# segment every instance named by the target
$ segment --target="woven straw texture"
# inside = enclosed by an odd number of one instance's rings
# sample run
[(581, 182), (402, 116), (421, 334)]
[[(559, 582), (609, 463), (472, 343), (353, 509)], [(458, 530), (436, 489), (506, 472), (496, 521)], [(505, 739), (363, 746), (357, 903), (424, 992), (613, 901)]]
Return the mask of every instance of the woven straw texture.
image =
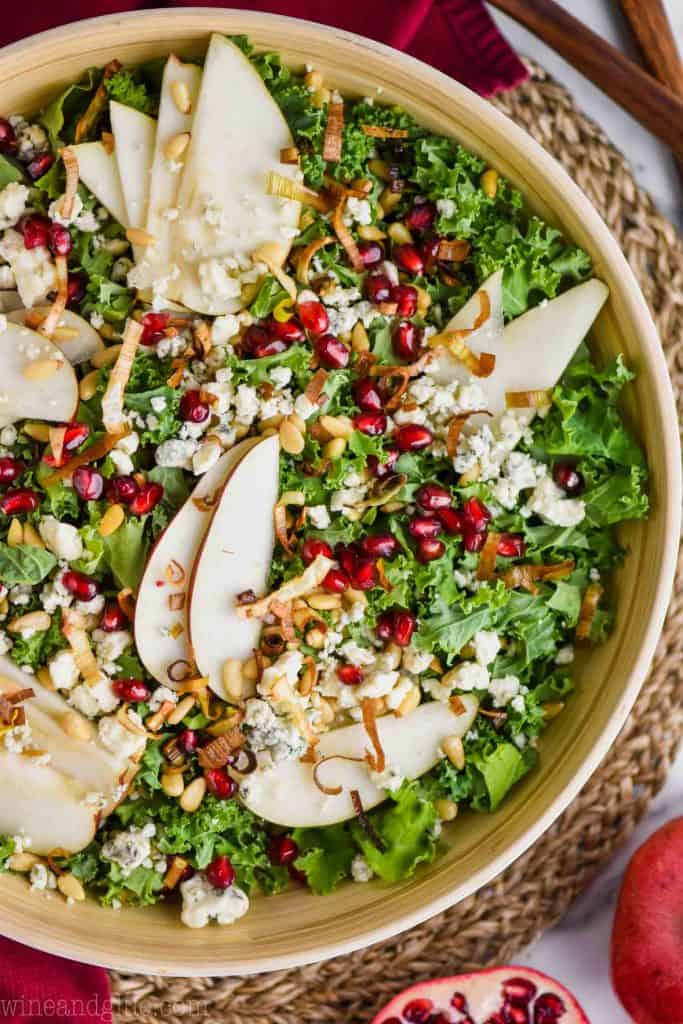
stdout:
[[(366, 1024), (381, 1005), (405, 986), (420, 979), (508, 961), (562, 916), (571, 902), (629, 835), (665, 779), (683, 731), (683, 563), (679, 563), (676, 587), (650, 676), (622, 733), (599, 770), (553, 827), (489, 887), (404, 935), (356, 953), (316, 965), (247, 978), (168, 979), (149, 976), (111, 974), (116, 1022), (179, 1024)], [(637, 186), (630, 167), (598, 126), (577, 109), (569, 93), (537, 66), (531, 66), (531, 79), (515, 91), (498, 98), (495, 104), (531, 134), (562, 163), (595, 205), (621, 245), (639, 281), (657, 323), (666, 352), (681, 414), (683, 374), (683, 241), (673, 226), (655, 210), (651, 198)]]

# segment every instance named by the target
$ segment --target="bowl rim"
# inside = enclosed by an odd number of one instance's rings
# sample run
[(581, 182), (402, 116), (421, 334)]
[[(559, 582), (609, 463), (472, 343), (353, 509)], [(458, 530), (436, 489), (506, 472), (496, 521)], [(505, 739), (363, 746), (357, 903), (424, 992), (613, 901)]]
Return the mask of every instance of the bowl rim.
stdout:
[[(246, 957), (231, 961), (209, 956), (205, 965), (187, 964), (171, 951), (166, 966), (135, 950), (125, 955), (107, 953), (106, 942), (95, 938), (92, 949), (75, 951), (65, 942), (51, 943), (48, 925), (37, 935), (28, 922), (4, 923), (0, 907), (0, 928), (6, 936), (37, 949), (115, 969), (172, 976), (245, 975), (296, 967), (346, 954), (385, 940), (420, 924), (482, 888), (530, 848), (565, 810), (598, 767), (625, 722), (646, 677), (662, 629), (674, 581), (681, 522), (682, 485), (680, 439), (673, 429), (664, 444), (665, 476), (669, 483), (668, 493), (659, 497), (666, 537), (651, 606), (651, 613), (638, 654), (628, 673), (628, 681), (603, 730), (600, 740), (545, 810), (524, 833), (507, 845), (469, 878), (465, 886), (455, 884), (448, 891), (381, 925), (359, 931), (344, 941), (323, 941), (313, 950), (275, 955), (267, 959)], [(283, 23), (300, 26), (366, 51), (390, 58), (455, 102), (464, 103), (483, 116), (482, 136), (503, 131), (537, 167), (547, 172), (550, 193), (563, 193), (563, 200), (579, 215), (597, 250), (624, 281), (625, 316), (637, 326), (641, 349), (647, 352), (653, 387), (663, 415), (669, 422), (678, 422), (674, 394), (659, 336), (639, 285), (620, 248), (602, 218), (562, 166), (526, 132), (476, 93), (424, 62), (360, 34), (307, 20), (276, 14), (231, 8), (175, 7), (172, 14), (190, 16), (201, 31), (227, 31), (226, 20), (242, 17), (271, 29)], [(167, 19), (170, 10), (154, 8), (82, 19), (23, 38), (0, 49), (0, 66), (45, 44), (60, 42), (83, 31), (130, 23), (132, 38), (135, 22)]]

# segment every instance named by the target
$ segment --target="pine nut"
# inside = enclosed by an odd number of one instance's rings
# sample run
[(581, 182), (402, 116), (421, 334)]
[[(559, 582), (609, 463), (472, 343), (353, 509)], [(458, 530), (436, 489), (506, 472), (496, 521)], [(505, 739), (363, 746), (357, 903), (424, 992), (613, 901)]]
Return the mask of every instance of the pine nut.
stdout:
[(499, 176), (496, 170), (490, 168), (481, 175), (481, 185), (483, 190), (487, 197), (491, 199), (495, 198), (497, 193)]
[(71, 899), (80, 902), (85, 900), (85, 891), (83, 886), (79, 879), (72, 874), (66, 873), (57, 877), (57, 886), (59, 890), (67, 899)]
[(452, 735), (445, 738), (441, 745), (446, 756), (458, 770), (464, 769), (465, 763), (465, 757), (462, 739), (456, 735)]
[(179, 701), (166, 720), (169, 725), (178, 725), (182, 720), (191, 710), (195, 703), (195, 698), (191, 694)]
[(26, 630), (32, 630), (36, 632), (44, 632), (49, 629), (51, 622), (51, 618), (49, 614), (42, 610), (37, 610), (18, 617), (8, 624), (7, 628), (13, 632), (22, 632)]
[(341, 437), (336, 437), (325, 444), (323, 448), (323, 455), (327, 458), (334, 460), (341, 458), (347, 446), (347, 440)]
[(242, 662), (236, 658), (227, 658), (223, 665), (222, 672), (222, 677), (224, 689), (229, 699), (237, 702), (242, 698), (243, 688)]
[(559, 701), (555, 702), (547, 702), (541, 705), (545, 720), (551, 720), (558, 716), (563, 710), (565, 706), (564, 702)]
[(398, 206), (402, 199), (402, 194), (399, 192), (392, 192), (388, 187), (380, 194), (379, 201), (385, 214), (389, 213)]
[(264, 434), (267, 432), (278, 429), (284, 419), (284, 414), (278, 414), (259, 422), (258, 427), (260, 433)]
[(170, 90), (173, 101), (178, 111), (183, 114), (189, 114), (192, 106), (188, 85), (184, 82), (177, 80), (171, 83)]
[(403, 717), (413, 712), (419, 706), (421, 699), (421, 694), (419, 686), (415, 685), (407, 692), (397, 709), (395, 711), (396, 717)]
[(58, 342), (67, 342), (75, 339), (79, 337), (79, 332), (76, 328), (65, 326), (56, 327), (52, 334), (52, 340)]
[(206, 780), (202, 777), (198, 777), (193, 780), (185, 789), (179, 799), (179, 803), (182, 809), (187, 812), (192, 813), (198, 809), (202, 802), (206, 791)]
[(303, 491), (288, 491), (283, 494), (279, 500), (278, 504), (289, 506), (301, 507), (305, 505), (305, 495)]
[(47, 443), (49, 440), (49, 428), (48, 424), (44, 423), (29, 422), (23, 425), (23, 432), (33, 439), (42, 443)]
[(169, 797), (178, 798), (183, 794), (185, 787), (184, 780), (182, 774), (178, 773), (171, 774), (167, 773), (162, 773), (160, 781), (163, 792)]
[(412, 235), (408, 228), (401, 222), (396, 221), (392, 223), (388, 228), (388, 234), (394, 243), (399, 244), (410, 244), (414, 241)]
[(327, 725), (331, 724), (335, 717), (335, 711), (329, 702), (323, 698), (322, 698), (319, 705), (319, 709), (323, 723)]
[(177, 161), (183, 154), (187, 148), (190, 141), (190, 134), (186, 133), (179, 133), (171, 137), (166, 143), (164, 149), (164, 155), (168, 160)]
[(36, 360), (27, 364), (23, 370), (23, 375), (25, 379), (35, 381), (41, 381), (50, 378), (63, 364), (61, 360), (53, 359), (49, 359)]
[(291, 413), (289, 416), (290, 421), (305, 435), (306, 430), (306, 426), (305, 422), (299, 415), (295, 413)]
[(98, 369), (113, 364), (117, 359), (121, 349), (121, 343), (102, 348), (92, 356), (90, 361), (93, 367)]
[(29, 872), (34, 865), (40, 862), (40, 858), (35, 854), (27, 852), (13, 854), (8, 861), (8, 866), (12, 871), (19, 872)]
[(330, 102), (331, 98), (331, 93), (329, 89), (323, 88), (319, 88), (311, 95), (311, 104), (318, 109), (322, 108), (326, 104)]
[(320, 593), (310, 595), (307, 599), (308, 606), (318, 611), (328, 611), (341, 607), (341, 595), (337, 594)]
[(306, 644), (316, 650), (319, 650), (323, 648), (325, 644), (325, 633), (321, 630), (317, 628), (313, 628), (305, 634), (305, 640)]
[(392, 671), (398, 668), (401, 663), (403, 653), (403, 649), (398, 645), (394, 643), (390, 643), (385, 649), (382, 656), (382, 663), (386, 665), (387, 669)]
[(321, 72), (317, 70), (312, 70), (307, 73), (304, 78), (304, 85), (309, 89), (313, 91), (318, 89), (322, 86), (323, 80), (323, 76)]
[(79, 386), (79, 395), (81, 400), (85, 402), (89, 401), (96, 393), (99, 376), (98, 370), (94, 369), (81, 379)]
[(377, 177), (381, 180), (387, 183), (391, 181), (391, 174), (389, 166), (386, 162), (380, 159), (371, 159), (368, 164), (368, 169)]
[(45, 545), (39, 534), (33, 525), (27, 522), (23, 528), (23, 544), (44, 549)]
[(51, 691), (55, 691), (55, 687), (52, 682), (48, 666), (44, 665), (36, 671), (36, 677), (41, 684), (47, 689)]
[(281, 423), (279, 431), (280, 443), (284, 451), (292, 455), (298, 455), (303, 451), (305, 443), (304, 436), (300, 430), (287, 417)]
[(363, 591), (352, 588), (348, 588), (342, 595), (342, 600), (343, 604), (350, 608), (356, 605), (366, 608), (368, 604), (368, 599), (366, 595)]
[(386, 233), (374, 225), (358, 225), (357, 232), (360, 238), (364, 240), (376, 240), (378, 241), (386, 237)]
[(156, 240), (156, 236), (141, 228), (131, 227), (126, 230), (126, 238), (134, 245), (145, 246), (153, 244)]
[(455, 819), (458, 813), (458, 804), (452, 800), (445, 798), (435, 800), (434, 806), (438, 816), (441, 821), (451, 821)]
[(100, 535), (105, 537), (114, 533), (123, 524), (125, 517), (125, 513), (123, 507), (118, 504), (113, 504), (105, 512), (98, 526), (98, 531)]
[(333, 438), (340, 437), (348, 440), (351, 436), (354, 428), (350, 418), (344, 416), (336, 417), (326, 415), (322, 415), (319, 420), (320, 426)]
[(366, 352), (370, 350), (370, 343), (367, 331), (362, 321), (358, 320), (351, 332), (351, 346), (353, 351), (357, 353)]
[(7, 536), (7, 545), (12, 548), (21, 545), (23, 542), (23, 537), (24, 529), (22, 524), (16, 517), (11, 521)]
[(82, 715), (75, 711), (69, 711), (62, 716), (61, 725), (64, 732), (73, 739), (85, 741), (92, 739), (92, 728), (89, 722)]

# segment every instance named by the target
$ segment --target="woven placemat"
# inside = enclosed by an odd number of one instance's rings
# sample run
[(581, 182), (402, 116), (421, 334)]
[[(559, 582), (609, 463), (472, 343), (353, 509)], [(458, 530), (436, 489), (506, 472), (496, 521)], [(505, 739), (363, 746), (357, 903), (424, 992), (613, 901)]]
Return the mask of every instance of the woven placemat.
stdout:
[[(633, 712), (605, 762), (553, 827), (489, 887), (404, 935), (359, 952), (316, 965), (247, 978), (172, 979), (112, 973), (112, 986), (117, 1020), (169, 1024), (323, 1024), (367, 1024), (376, 1010), (401, 988), (421, 978), (508, 961), (558, 919), (620, 843), (624, 843), (665, 779), (683, 730), (683, 563), (679, 563), (676, 589), (650, 675)], [(683, 352), (683, 242), (672, 224), (657, 212), (649, 195), (639, 188), (626, 161), (594, 122), (578, 111), (569, 93), (536, 65), (531, 65), (532, 79), (516, 90), (496, 99), (496, 105), (530, 133), (561, 162), (598, 209), (622, 247), (640, 283), (658, 325), (682, 414)]]

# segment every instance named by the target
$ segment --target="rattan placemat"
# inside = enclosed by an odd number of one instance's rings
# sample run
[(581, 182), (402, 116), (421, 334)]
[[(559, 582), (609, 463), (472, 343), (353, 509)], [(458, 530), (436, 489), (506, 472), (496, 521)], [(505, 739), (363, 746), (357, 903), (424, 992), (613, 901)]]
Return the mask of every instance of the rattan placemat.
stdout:
[[(371, 948), (321, 964), (247, 978), (170, 979), (136, 975), (111, 974), (117, 1022), (191, 1024), (367, 1024), (376, 1009), (400, 989), (418, 979), (508, 960), (557, 920), (620, 843), (626, 839), (664, 781), (683, 729), (683, 566), (680, 562), (676, 588), (650, 676), (633, 712), (608, 757), (571, 806), (541, 840), (486, 889), (404, 935)], [(624, 250), (656, 318), (676, 389), (680, 412), (683, 377), (683, 241), (671, 223), (657, 212), (650, 197), (638, 187), (628, 164), (597, 125), (578, 110), (567, 91), (534, 64), (530, 81), (495, 103), (557, 157), (599, 210)]]

